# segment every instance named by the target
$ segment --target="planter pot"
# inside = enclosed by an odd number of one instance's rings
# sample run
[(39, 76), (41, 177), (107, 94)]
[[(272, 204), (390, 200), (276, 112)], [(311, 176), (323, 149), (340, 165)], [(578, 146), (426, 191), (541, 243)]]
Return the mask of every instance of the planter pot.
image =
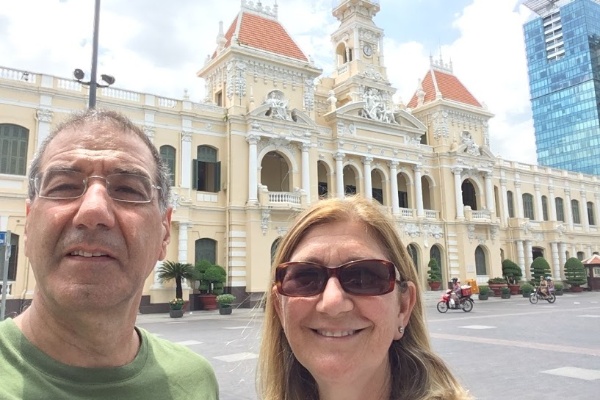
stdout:
[(520, 286), (521, 285), (515, 284), (508, 284), (508, 285), (510, 292), (511, 295), (517, 295), (519, 294)]
[(175, 310), (176, 309), (170, 309), (169, 313), (171, 318), (180, 318), (183, 316), (184, 312), (184, 310), (183, 309), (179, 309)]
[(489, 288), (494, 292), (494, 296), (498, 297), (501, 295), (501, 291), (503, 287), (507, 287), (508, 285), (505, 283), (489, 283)]
[(230, 315), (232, 312), (232, 307), (230, 306), (221, 306), (219, 309), (219, 314), (222, 315)]
[(563, 295), (563, 291), (562, 289), (560, 290), (555, 290), (554, 292), (555, 296), (561, 296)]
[(579, 293), (583, 291), (583, 288), (581, 286), (577, 286), (573, 285), (570, 288), (570, 292)]
[(440, 289), (441, 283), (442, 282), (434, 281), (430, 281), (429, 284), (430, 288), (432, 291), (436, 291)]
[(481, 294), (481, 292), (478, 296), (478, 299), (481, 300), (488, 300), (489, 294)]
[(200, 309), (205, 310), (216, 310), (217, 308), (216, 295), (212, 294), (200, 294), (196, 296), (202, 308)]
[(501, 295), (500, 295), (502, 299), (510, 299), (511, 295), (510, 293), (501, 293)]
[(522, 294), (524, 298), (529, 298), (532, 292), (530, 291), (526, 291), (522, 293)]

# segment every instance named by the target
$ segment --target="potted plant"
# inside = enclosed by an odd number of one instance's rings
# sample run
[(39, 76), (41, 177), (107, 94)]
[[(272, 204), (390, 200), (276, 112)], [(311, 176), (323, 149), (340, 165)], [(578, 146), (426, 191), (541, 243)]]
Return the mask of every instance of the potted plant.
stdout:
[(504, 299), (509, 299), (511, 296), (510, 290), (507, 286), (501, 288), (501, 298)]
[(505, 287), (507, 287), (507, 282), (505, 278), (499, 277), (495, 277), (488, 280), (488, 284), (489, 288), (493, 291), (495, 297), (496, 296), (497, 297), (501, 295), (501, 289)]
[(196, 301), (195, 302), (196, 309), (209, 310), (216, 310), (217, 308), (216, 296), (223, 293), (223, 285), (226, 281), (226, 271), (221, 266), (214, 264), (207, 260), (202, 260), (195, 265), (195, 277), (199, 282), (198, 286), (200, 294), (195, 294)]
[(570, 257), (566, 262), (564, 266), (565, 282), (570, 285), (570, 292), (580, 292), (584, 289), (580, 286), (587, 283), (587, 278), (585, 268), (580, 260), (574, 257)]
[(488, 300), (490, 289), (488, 286), (484, 285), (483, 285), (479, 287), (479, 294), (478, 296), (479, 300)]
[(219, 307), (219, 313), (222, 315), (228, 315), (232, 313), (232, 303), (236, 300), (235, 296), (234, 296), (230, 294), (221, 294), (216, 296), (216, 302), (218, 303)]
[(528, 298), (533, 291), (534, 290), (534, 286), (531, 284), (527, 282), (521, 284), (520, 289), (522, 293), (523, 297), (527, 297)]
[(522, 272), (520, 267), (510, 259), (506, 259), (502, 261), (502, 270), (503, 276), (506, 280), (509, 288), (512, 295), (517, 295), (520, 289), (519, 282), (522, 277)]
[(429, 260), (428, 267), (429, 267), (428, 274), (429, 278), (428, 281), (431, 291), (439, 290), (441, 283), (442, 276), (441, 275), (441, 270), (438, 263), (436, 259), (433, 258)]
[(182, 280), (185, 279), (194, 279), (194, 271), (192, 265), (187, 263), (174, 262), (170, 261), (164, 261), (158, 271), (158, 277), (161, 282), (166, 282), (171, 280), (175, 280), (176, 288), (175, 299), (183, 299)]
[(170, 313), (170, 317), (173, 318), (180, 318), (183, 316), (183, 312), (184, 300), (181, 298), (175, 298), (169, 302)]

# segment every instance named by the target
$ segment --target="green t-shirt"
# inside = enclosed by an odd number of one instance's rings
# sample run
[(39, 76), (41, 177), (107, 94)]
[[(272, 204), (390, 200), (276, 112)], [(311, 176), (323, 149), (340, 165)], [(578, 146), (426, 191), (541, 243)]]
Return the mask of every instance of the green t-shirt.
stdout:
[(12, 319), (8, 319), (0, 323), (0, 400), (79, 399), (116, 399), (133, 400), (137, 399), (184, 400), (194, 399), (205, 400), (218, 400), (218, 386), (214, 372), (207, 360), (184, 347), (156, 337), (137, 327), (141, 340), (141, 346), (135, 359), (127, 365), (115, 368), (86, 368), (69, 366), (56, 361), (41, 351), (25, 338)]

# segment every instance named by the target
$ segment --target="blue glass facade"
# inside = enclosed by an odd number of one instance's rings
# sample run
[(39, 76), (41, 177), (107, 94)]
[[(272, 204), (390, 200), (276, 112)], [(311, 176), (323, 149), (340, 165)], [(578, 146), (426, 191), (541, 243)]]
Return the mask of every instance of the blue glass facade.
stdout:
[(600, 175), (600, 4), (592, 0), (575, 0), (558, 9), (524, 24), (524, 31), (532, 107), (536, 140), (538, 164), (589, 174)]

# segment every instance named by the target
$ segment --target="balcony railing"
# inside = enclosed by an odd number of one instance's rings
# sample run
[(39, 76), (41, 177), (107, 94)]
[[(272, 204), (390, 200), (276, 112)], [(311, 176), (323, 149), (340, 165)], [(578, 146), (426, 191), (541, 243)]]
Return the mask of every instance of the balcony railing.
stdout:
[(283, 192), (268, 192), (268, 199), (269, 203), (276, 204), (288, 204), (301, 205), (301, 193)]

